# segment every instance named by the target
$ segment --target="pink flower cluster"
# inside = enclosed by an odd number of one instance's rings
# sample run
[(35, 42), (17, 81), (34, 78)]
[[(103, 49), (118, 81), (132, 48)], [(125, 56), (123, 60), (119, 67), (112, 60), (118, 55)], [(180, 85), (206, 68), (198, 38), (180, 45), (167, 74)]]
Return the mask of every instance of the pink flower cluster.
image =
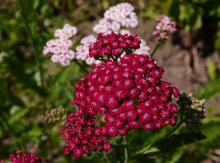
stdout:
[[(118, 63), (110, 60), (105, 61), (101, 64), (95, 65), (91, 72), (77, 83), (75, 87), (75, 97), (72, 102), (73, 106), (78, 106), (78, 112), (70, 113), (64, 127), (61, 131), (61, 135), (66, 139), (66, 153), (73, 153), (75, 157), (79, 157), (84, 154), (88, 154), (94, 151), (102, 150), (107, 151), (111, 149), (111, 147), (107, 140), (108, 137), (120, 136), (124, 136), (131, 130), (139, 128), (142, 128), (147, 131), (160, 129), (167, 125), (175, 125), (176, 119), (177, 105), (170, 100), (172, 97), (177, 98), (179, 97), (179, 91), (169, 83), (161, 80), (164, 72), (164, 70), (157, 65), (153, 59), (146, 55), (139, 55), (127, 53), (122, 57)], [(100, 117), (104, 117), (104, 123), (102, 120)]]
[(96, 42), (91, 45), (89, 49), (89, 53), (90, 57), (96, 57), (104, 55), (108, 55), (108, 56), (112, 55), (115, 56), (119, 56), (124, 52), (129, 49), (129, 50), (134, 49), (138, 49), (140, 46), (141, 41), (140, 41), (139, 37), (135, 34), (131, 35), (127, 34), (124, 35), (120, 34), (116, 34), (112, 32), (111, 34), (103, 35), (104, 34), (99, 34), (97, 39)]
[(134, 13), (134, 8), (131, 4), (127, 3), (121, 3), (117, 5), (110, 7), (104, 14), (104, 18), (103, 18), (93, 27), (93, 31), (97, 33), (101, 33), (108, 34), (112, 32), (120, 32), (121, 28), (133, 28), (137, 26), (138, 24), (138, 19), (135, 12)]
[(169, 35), (174, 32), (176, 31), (176, 24), (173, 20), (172, 22), (171, 19), (167, 16), (162, 15), (160, 18), (160, 19), (157, 25), (156, 26), (155, 31), (154, 29), (153, 35), (158, 37), (159, 39), (164, 40), (168, 39)]
[(17, 150), (16, 153), (12, 154), (9, 155), (9, 159), (11, 162), (12, 163), (43, 163), (43, 161), (37, 156), (35, 156), (35, 155), (31, 153), (27, 153), (27, 154), (20, 152), (22, 151)]
[(72, 47), (72, 43), (71, 39), (75, 34), (76, 36), (77, 31), (76, 27), (72, 26), (68, 25), (70, 24), (65, 24), (63, 28), (62, 29), (58, 29), (56, 30), (54, 35), (55, 37), (55, 39), (49, 40), (43, 50), (43, 54), (46, 55), (50, 54), (52, 55), (51, 59), (53, 62), (63, 64), (61, 65), (66, 66), (70, 64), (70, 61), (74, 59), (75, 57), (75, 52), (69, 49)]
[(96, 41), (96, 37), (92, 35), (89, 35), (81, 39), (80, 43), (81, 44), (77, 46), (76, 49), (76, 59), (78, 60), (82, 60), (86, 62), (86, 63), (90, 65), (92, 64), (96, 64), (100, 63), (99, 61), (94, 59), (94, 58), (89, 57), (89, 46)]

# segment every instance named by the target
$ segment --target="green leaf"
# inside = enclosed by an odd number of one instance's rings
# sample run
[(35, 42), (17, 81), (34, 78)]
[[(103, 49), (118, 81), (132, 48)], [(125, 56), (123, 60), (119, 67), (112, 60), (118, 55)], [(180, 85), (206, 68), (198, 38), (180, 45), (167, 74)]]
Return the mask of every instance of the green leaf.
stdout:
[(28, 130), (27, 136), (31, 138), (36, 137), (42, 136), (41, 135), (41, 129), (37, 127), (33, 127), (29, 132)]
[(165, 138), (156, 143), (155, 146), (156, 147), (162, 152), (167, 152), (172, 151), (181, 146), (196, 142), (202, 140), (206, 138), (201, 132), (184, 132), (186, 133), (181, 133), (173, 135), (167, 138)]
[(148, 154), (157, 152), (161, 151), (156, 147), (154, 147), (144, 150), (140, 153), (138, 154)]
[(9, 121), (9, 123), (12, 124), (16, 122), (21, 120), (21, 118), (25, 116), (25, 115), (28, 111), (28, 109), (26, 108), (21, 108), (15, 112), (12, 112), (14, 113), (10, 116)]
[(216, 146), (220, 145), (220, 142), (217, 140), (220, 140), (220, 118), (218, 117), (212, 117), (204, 119), (203, 124), (201, 127), (201, 131), (206, 135), (208, 139), (206, 139), (200, 142), (199, 144), (202, 144), (208, 146)]
[(175, 150), (175, 152), (173, 152), (171, 156), (166, 160), (166, 163), (178, 163), (181, 158), (183, 155), (186, 149), (187, 148), (182, 148)]

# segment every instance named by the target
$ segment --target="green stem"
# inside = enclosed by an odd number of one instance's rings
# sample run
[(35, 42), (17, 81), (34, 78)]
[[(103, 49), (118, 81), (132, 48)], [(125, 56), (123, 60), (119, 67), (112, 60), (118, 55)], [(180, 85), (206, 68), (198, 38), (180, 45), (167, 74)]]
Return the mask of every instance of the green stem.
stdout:
[(164, 42), (164, 40), (159, 40), (152, 52), (151, 55), (152, 58), (154, 56), (156, 52)]
[(127, 147), (124, 147), (124, 154), (125, 158), (124, 163), (128, 163), (128, 154)]
[(127, 149), (128, 144), (126, 138), (127, 137), (123, 137), (125, 145), (124, 146), (124, 156), (125, 158), (124, 163), (128, 163), (128, 147)]
[(21, 15), (24, 22), (26, 28), (25, 28), (27, 33), (30, 38), (35, 51), (35, 61), (37, 65), (38, 70), (40, 74), (40, 79), (41, 85), (44, 85), (44, 83), (42, 69), (40, 62), (37, 55), (41, 54), (40, 50), (38, 48), (35, 38), (32, 33), (31, 28), (28, 21), (28, 17), (26, 17), (30, 14), (26, 13), (25, 7), (23, 1), (24, 0), (19, 0), (19, 3), (21, 11)]
[(182, 119), (182, 117), (178, 124), (169, 131), (164, 137), (166, 138), (173, 134), (183, 123), (184, 121)]

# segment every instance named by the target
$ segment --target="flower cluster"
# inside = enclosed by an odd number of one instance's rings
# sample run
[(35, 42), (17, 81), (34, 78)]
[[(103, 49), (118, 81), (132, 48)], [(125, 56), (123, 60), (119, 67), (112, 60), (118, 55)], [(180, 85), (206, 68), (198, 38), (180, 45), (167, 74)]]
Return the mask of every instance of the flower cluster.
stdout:
[(89, 46), (96, 41), (96, 37), (92, 35), (89, 35), (81, 39), (80, 43), (81, 44), (77, 46), (76, 49), (76, 59), (78, 60), (82, 60), (86, 62), (86, 63), (90, 65), (93, 64), (97, 64), (100, 62), (98, 61), (93, 58), (89, 57)]
[(131, 4), (127, 3), (121, 3), (117, 5), (110, 7), (104, 14), (104, 18), (103, 18), (93, 27), (93, 31), (97, 33), (101, 33), (108, 34), (112, 32), (120, 32), (120, 31), (122, 27), (129, 28), (133, 28), (137, 26), (138, 24), (138, 19), (135, 12), (134, 13), (134, 8)]
[(96, 57), (106, 55), (110, 56), (111, 55), (116, 56), (120, 56), (122, 53), (127, 51), (128, 50), (137, 49), (141, 46), (140, 45), (141, 42), (139, 38), (136, 34), (131, 35), (127, 34), (124, 35), (120, 34), (116, 34), (112, 32), (113, 33), (105, 35), (101, 34), (100, 33), (95, 43), (92, 44), (89, 49), (89, 53), (90, 57)]
[[(43, 50), (44, 55), (52, 54), (51, 58), (53, 62), (62, 64), (64, 66), (68, 66), (71, 60), (75, 59), (84, 61), (88, 64), (91, 65), (100, 63), (100, 61), (94, 59), (95, 53), (94, 56), (89, 55), (89, 50), (91, 45), (96, 41), (96, 37), (93, 35), (89, 35), (81, 39), (80, 43), (75, 50), (71, 50), (72, 45), (73, 43), (71, 39), (76, 35), (77, 31), (76, 27), (65, 24), (62, 29), (57, 29), (54, 35), (55, 39), (49, 40)], [(131, 33), (125, 28), (133, 28), (137, 26), (138, 20), (135, 11), (134, 13), (134, 8), (131, 4), (127, 3), (121, 3), (110, 8), (104, 13), (104, 18), (99, 21), (99, 23), (94, 26), (93, 30), (99, 34), (101, 33), (104, 35), (111, 34), (113, 31), (122, 35), (128, 35)], [(123, 38), (121, 37), (119, 41), (114, 41), (114, 48), (113, 53), (116, 55), (120, 55), (123, 51), (125, 49), (131, 48), (136, 49), (135, 54), (149, 54), (149, 48), (144, 40), (141, 40), (141, 44), (139, 43), (140, 41), (135, 42), (134, 40), (130, 40), (129, 39), (127, 43), (123, 43)], [(103, 52), (108, 53), (111, 45), (110, 43), (109, 45), (102, 48)], [(137, 44), (140, 44), (140, 48), (138, 50), (137, 48)], [(94, 51), (98, 52), (100, 50), (94, 49)], [(101, 36), (98, 36), (100, 40)], [(107, 38), (105, 41), (109, 41)], [(105, 43), (102, 45), (106, 45)]]
[(74, 157), (77, 158), (81, 157), (84, 154), (89, 154), (93, 151), (99, 151), (101, 150), (108, 151), (111, 147), (109, 143), (106, 138), (101, 135), (99, 135), (95, 134), (95, 128), (96, 124), (94, 118), (86, 115), (83, 115), (82, 112), (73, 112), (75, 113), (70, 113), (68, 114), (66, 122), (64, 128), (61, 129), (60, 133), (65, 139), (66, 146), (67, 146), (64, 151), (65, 155), (73, 152)]
[(42, 117), (44, 121), (50, 123), (54, 123), (59, 121), (63, 119), (65, 111), (65, 109), (61, 106), (57, 107), (59, 108), (54, 108), (50, 110), (47, 110)]
[[(107, 151), (111, 148), (107, 140), (108, 137), (121, 136), (125, 136), (128, 131), (142, 127), (145, 131), (156, 130), (168, 125), (175, 125), (176, 119), (177, 105), (169, 100), (173, 97), (177, 98), (179, 95), (179, 91), (169, 83), (161, 80), (164, 70), (157, 65), (153, 59), (146, 55), (126, 54), (118, 63), (110, 60), (104, 62), (95, 66), (91, 72), (77, 83), (75, 87), (75, 94), (73, 102), (73, 106), (78, 106), (77, 112), (69, 114), (65, 127), (61, 130), (61, 134), (65, 139), (68, 153), (73, 152), (76, 157), (78, 157), (84, 154), (88, 154), (92, 151), (103, 150)], [(100, 122), (99, 116), (104, 118), (104, 122)]]
[(42, 159), (37, 156), (35, 156), (35, 155), (31, 153), (26, 153), (28, 154), (22, 153), (22, 152), (18, 150), (18, 151), (15, 152), (17, 153), (11, 154), (9, 155), (9, 159), (11, 162), (12, 163), (43, 163)]
[(171, 19), (167, 16), (162, 15), (160, 18), (160, 19), (157, 25), (156, 26), (155, 31), (154, 29), (153, 35), (158, 37), (159, 39), (164, 40), (168, 39), (169, 35), (174, 32), (176, 31), (176, 24), (173, 20), (172, 22)]
[(52, 55), (51, 59), (53, 62), (63, 64), (61, 65), (66, 66), (70, 64), (70, 61), (74, 59), (75, 57), (75, 52), (69, 49), (72, 47), (72, 43), (71, 39), (75, 34), (76, 36), (77, 31), (76, 27), (72, 26), (68, 25), (70, 24), (65, 24), (63, 28), (62, 29), (58, 29), (56, 30), (54, 35), (55, 37), (55, 39), (49, 40), (43, 50), (43, 54), (46, 55), (50, 54)]
[(191, 94), (188, 95), (188, 97), (191, 101), (191, 104), (190, 109), (185, 111), (186, 113), (188, 110), (188, 115), (187, 113), (185, 114), (186, 118), (186, 124), (188, 127), (195, 128), (199, 127), (201, 124), (201, 120), (205, 118), (206, 107), (205, 106), (205, 101), (204, 99), (200, 100), (193, 96), (192, 92)]

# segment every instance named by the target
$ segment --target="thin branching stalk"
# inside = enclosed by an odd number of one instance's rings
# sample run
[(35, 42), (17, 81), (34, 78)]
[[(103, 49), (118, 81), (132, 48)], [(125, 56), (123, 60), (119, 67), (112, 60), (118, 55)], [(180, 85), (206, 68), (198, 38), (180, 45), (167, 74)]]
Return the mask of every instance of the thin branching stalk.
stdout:
[(159, 40), (152, 52), (151, 55), (151, 57), (153, 57), (158, 49), (161, 47), (162, 44), (163, 46), (164, 40)]

